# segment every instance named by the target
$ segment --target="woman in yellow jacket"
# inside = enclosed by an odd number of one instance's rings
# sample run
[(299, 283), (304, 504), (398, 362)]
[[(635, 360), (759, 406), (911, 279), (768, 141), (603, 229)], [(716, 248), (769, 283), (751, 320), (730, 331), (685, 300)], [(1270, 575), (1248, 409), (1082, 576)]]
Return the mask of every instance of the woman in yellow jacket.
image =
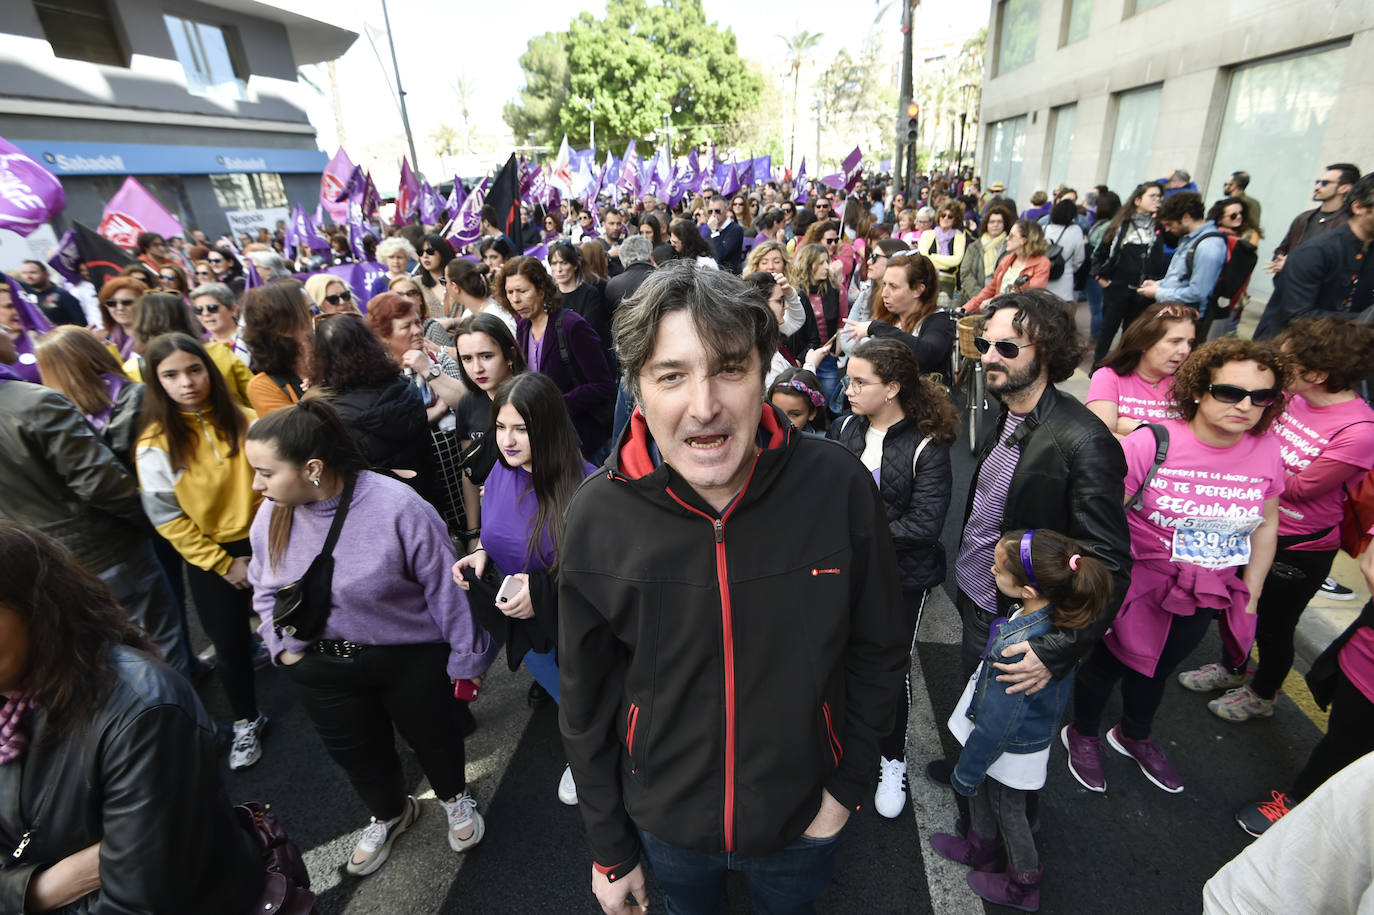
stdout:
[[(937, 213), (935, 227), (922, 233), (914, 249), (929, 258), (939, 271), (941, 295), (946, 297), (951, 296), (956, 288), (958, 271), (965, 255), (967, 239), (964, 227), (965, 212), (962, 204), (952, 199), (940, 207)], [(946, 307), (946, 301), (942, 299), (940, 307)]]
[[(133, 381), (146, 382), (144, 375), (145, 353), (149, 341), (164, 334), (180, 333), (199, 339), (202, 331), (193, 321), (184, 299), (177, 295), (153, 292), (140, 296), (134, 307), (133, 335), (136, 343), (135, 352), (124, 364), (124, 371)], [(249, 405), (248, 386), (253, 374), (226, 344), (215, 341), (204, 342), (207, 354), (226, 382), (234, 400), (245, 407)]]
[(256, 706), (253, 676), (253, 642), (248, 625), (252, 593), (247, 577), (250, 556), (249, 531), (260, 499), (252, 487), (253, 474), (241, 447), (253, 412), (236, 404), (217, 366), (201, 342), (189, 335), (174, 332), (153, 338), (143, 349), (146, 371), (144, 425), (134, 453), (146, 512), (157, 531), (173, 545), (187, 562), (188, 583), (201, 623), (216, 648), (218, 671), (235, 717), (230, 769), (252, 766), (261, 757), (261, 732), (267, 721)]

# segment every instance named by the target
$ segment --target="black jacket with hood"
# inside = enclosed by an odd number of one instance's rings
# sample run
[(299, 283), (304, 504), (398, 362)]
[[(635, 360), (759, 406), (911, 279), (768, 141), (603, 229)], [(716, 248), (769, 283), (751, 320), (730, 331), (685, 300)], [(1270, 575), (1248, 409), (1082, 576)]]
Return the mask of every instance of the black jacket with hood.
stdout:
[(399, 374), (384, 383), (362, 385), (332, 394), (328, 398), (371, 467), (381, 470), (414, 470), (416, 476), (404, 480), (424, 498), (442, 512), (443, 496), (437, 475), (423, 394), (417, 386)]
[(841, 446), (799, 433), (770, 405), (760, 420), (757, 457), (740, 495), (719, 515), (669, 465), (655, 461), (646, 421), (637, 409), (607, 465), (582, 484), (567, 513), (560, 569), (561, 726), (596, 867), (614, 880), (630, 872), (640, 857), (636, 826), (680, 848), (756, 856), (772, 854), (797, 839), (820, 809), (823, 788), (852, 811), (869, 800), (877, 774), (879, 736), (888, 732), (909, 659), (895, 557), (884, 510), (870, 475)]

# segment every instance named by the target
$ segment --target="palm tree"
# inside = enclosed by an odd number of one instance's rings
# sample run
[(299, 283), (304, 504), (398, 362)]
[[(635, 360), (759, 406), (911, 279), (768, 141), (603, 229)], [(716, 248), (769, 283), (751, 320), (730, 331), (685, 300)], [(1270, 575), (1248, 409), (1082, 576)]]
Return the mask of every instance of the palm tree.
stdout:
[(794, 80), (794, 91), (792, 109), (792, 124), (789, 157), (789, 169), (794, 168), (795, 152), (795, 144), (800, 71), (807, 54), (818, 45), (823, 38), (823, 34), (803, 30), (790, 37), (777, 35), (784, 42), (789, 64), (789, 71)]

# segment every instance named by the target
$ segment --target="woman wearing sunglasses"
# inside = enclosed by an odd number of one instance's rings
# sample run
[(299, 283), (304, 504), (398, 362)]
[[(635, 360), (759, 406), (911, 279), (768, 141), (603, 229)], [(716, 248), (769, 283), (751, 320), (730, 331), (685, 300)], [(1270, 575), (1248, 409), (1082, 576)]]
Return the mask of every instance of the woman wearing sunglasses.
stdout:
[(1178, 675), (1183, 686), (1196, 692), (1229, 691), (1207, 705), (1221, 719), (1236, 722), (1273, 715), (1273, 701), (1293, 663), (1294, 637), (1299, 618), (1328, 575), (1340, 542), (1339, 529), (1348, 490), (1354, 488), (1374, 464), (1374, 411), (1352, 388), (1374, 373), (1374, 327), (1331, 318), (1297, 320), (1273, 341), (1291, 361), (1292, 374), (1286, 403), (1273, 428), (1283, 445), (1286, 476), (1280, 507), (1277, 552), (1258, 605), (1256, 639), (1261, 656), (1252, 681), (1245, 686), (1243, 670), (1229, 669), (1226, 660)]
[(231, 289), (223, 283), (213, 282), (199, 285), (192, 291), (191, 299), (193, 312), (208, 334), (208, 342), (220, 344), (227, 348), (246, 366), (251, 365), (251, 354), (243, 338), (243, 329), (238, 320), (238, 307)]
[(446, 266), (455, 256), (454, 251), (446, 239), (436, 233), (423, 236), (419, 254), (420, 268), (417, 272), (421, 290), (424, 297), (424, 309), (422, 313), (431, 316), (445, 314)]
[(337, 314), (358, 314), (359, 310), (350, 289), (339, 277), (326, 273), (319, 273), (311, 276), (306, 280), (305, 289), (313, 301), (317, 303), (320, 315), (327, 316)]
[(207, 283), (217, 281), (216, 275), (208, 260), (200, 259), (193, 262), (193, 274), (194, 284), (197, 286)]
[(242, 296), (246, 282), (243, 272), (243, 266), (235, 255), (226, 246), (217, 246), (209, 251), (206, 257), (206, 261), (215, 275), (216, 280), (223, 283), (231, 288), (236, 296)]
[(1099, 417), (1121, 439), (1143, 423), (1159, 422), (1173, 415), (1172, 382), (1174, 374), (1191, 353), (1196, 341), (1197, 312), (1189, 306), (1167, 303), (1152, 309), (1132, 323), (1123, 336), (1121, 344), (1093, 374), (1086, 401), (1089, 410)]
[(984, 288), (963, 306), (964, 313), (975, 314), (981, 311), (985, 302), (994, 297), (1006, 293), (1046, 288), (1049, 282), (1050, 262), (1046, 255), (1048, 245), (1041, 227), (1032, 220), (1018, 219), (1007, 233), (1005, 253)]
[(187, 273), (184, 268), (177, 264), (167, 263), (159, 268), (159, 275), (160, 287), (162, 291), (178, 294), (184, 299), (189, 300), (190, 287)]
[(1219, 620), (1227, 672), (1243, 672), (1255, 637), (1257, 604), (1276, 549), (1280, 497), (1287, 479), (1278, 436), (1265, 434), (1283, 409), (1283, 391), (1287, 376), (1284, 356), (1267, 344), (1225, 337), (1200, 346), (1175, 374), (1173, 399), (1180, 418), (1162, 421), (1168, 440), (1164, 461), (1158, 462), (1155, 429), (1140, 428), (1122, 440), (1127, 466), (1125, 489), (1133, 565), (1129, 589), (1109, 631), (1080, 667), (1074, 689), (1074, 720), (1061, 731), (1071, 774), (1089, 791), (1106, 791), (1100, 735), (1103, 711), (1116, 684), (1121, 683), (1123, 719), (1108, 732), (1106, 740), (1116, 752), (1136, 762), (1148, 780), (1169, 794), (1183, 791), (1183, 780), (1150, 733), (1171, 672), (1202, 642), (1214, 617)]

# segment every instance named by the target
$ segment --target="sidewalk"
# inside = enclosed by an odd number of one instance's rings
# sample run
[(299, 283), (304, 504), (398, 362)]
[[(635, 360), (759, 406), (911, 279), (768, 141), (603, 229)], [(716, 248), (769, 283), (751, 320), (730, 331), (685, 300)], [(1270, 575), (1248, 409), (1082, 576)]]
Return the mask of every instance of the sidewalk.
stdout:
[[(1318, 593), (1301, 617), (1295, 640), (1298, 671), (1305, 673), (1317, 656), (1354, 621), (1365, 601), (1370, 598), (1370, 592), (1358, 567), (1357, 561), (1342, 551), (1337, 553), (1330, 576), (1355, 592), (1354, 600), (1338, 601)], [(1089, 385), (1089, 375), (1080, 367), (1069, 380), (1059, 385), (1059, 389), (1085, 400)], [(1264, 304), (1251, 301), (1242, 317), (1238, 334), (1243, 337), (1251, 337)], [(1078, 317), (1080, 331), (1087, 335), (1089, 315), (1086, 303), (1079, 302)]]

